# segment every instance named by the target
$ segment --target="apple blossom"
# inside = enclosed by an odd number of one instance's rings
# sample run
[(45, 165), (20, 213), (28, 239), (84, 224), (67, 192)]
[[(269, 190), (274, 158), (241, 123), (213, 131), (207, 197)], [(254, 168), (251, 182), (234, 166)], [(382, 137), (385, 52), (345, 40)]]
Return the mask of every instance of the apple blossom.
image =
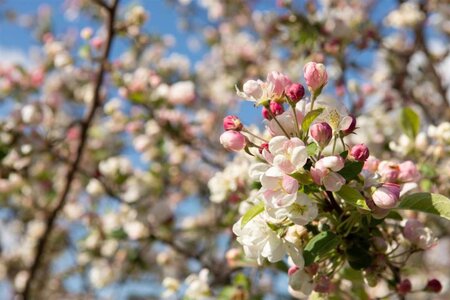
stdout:
[(344, 160), (339, 156), (329, 156), (321, 159), (311, 168), (311, 177), (313, 178), (314, 182), (320, 185), (324, 185), (325, 189), (328, 191), (339, 191), (341, 187), (345, 184), (345, 179), (341, 175), (335, 172), (341, 170), (344, 166)]

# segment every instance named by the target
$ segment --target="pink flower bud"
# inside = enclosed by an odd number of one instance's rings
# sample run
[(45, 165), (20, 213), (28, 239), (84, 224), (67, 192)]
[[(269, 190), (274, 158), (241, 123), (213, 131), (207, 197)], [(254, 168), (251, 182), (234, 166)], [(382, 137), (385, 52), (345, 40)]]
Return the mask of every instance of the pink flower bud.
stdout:
[(377, 188), (373, 194), (372, 193), (372, 198), (375, 205), (379, 207), (384, 209), (388, 209), (396, 207), (399, 201), (400, 193), (400, 187), (398, 184), (390, 183), (384, 183), (381, 187)]
[(241, 250), (238, 248), (232, 248), (228, 250), (225, 255), (227, 262), (227, 263), (230, 268), (234, 268), (237, 267), (241, 258), (242, 254)]
[(406, 161), (398, 165), (399, 169), (398, 179), (403, 182), (411, 182), (416, 181), (420, 178), (420, 174), (415, 164), (411, 161)]
[(295, 83), (286, 88), (285, 93), (290, 100), (295, 103), (302, 99), (305, 93), (305, 90), (303, 86), (299, 83)]
[(425, 290), (430, 292), (439, 293), (442, 289), (442, 285), (438, 279), (432, 279), (430, 280), (429, 280), (425, 289)]
[(276, 116), (277, 116), (283, 113), (284, 111), (284, 107), (280, 103), (273, 101), (271, 101), (270, 104), (270, 109), (272, 113)]
[(259, 149), (259, 153), (262, 154), (263, 152), (263, 150), (269, 151), (269, 144), (265, 142), (263, 143), (262, 143)]
[(365, 201), (367, 205), (370, 209), (373, 217), (376, 219), (381, 219), (387, 216), (389, 212), (389, 209), (383, 209), (375, 205), (373, 199), (369, 198), (365, 198)]
[(365, 162), (363, 168), (365, 170), (367, 170), (373, 173), (377, 171), (378, 167), (378, 166), (380, 162), (377, 158), (373, 156), (369, 156), (367, 160)]
[(288, 276), (292, 276), (293, 274), (299, 270), (299, 267), (295, 265), (293, 266), (291, 266), (288, 270)]
[[(281, 104), (274, 101), (271, 101), (269, 106), (270, 110), (274, 116), (276, 116), (280, 115), (284, 112), (284, 108)], [(263, 107), (262, 112), (263, 117), (268, 120), (270, 120), (272, 119), (272, 115), (271, 115), (266, 107)]]
[(93, 39), (92, 37), (91, 43), (90, 41), (92, 47), (98, 50), (101, 48), (104, 42), (103, 38), (99, 37), (94, 37)]
[(397, 284), (396, 290), (397, 288), (397, 292), (401, 295), (404, 295), (412, 291), (412, 285), (409, 279), (404, 279), (398, 284)]
[(278, 97), (282, 96), (285, 89), (287, 87), (292, 83), (290, 79), (284, 74), (276, 71), (271, 71), (267, 76), (267, 82), (273, 85), (273, 93)]
[(263, 118), (267, 120), (271, 120), (272, 118), (271, 114), (270, 114), (268, 109), (265, 107), (263, 107), (262, 110), (262, 114)]
[(310, 62), (305, 65), (303, 70), (304, 72), (304, 77), (306, 82), (311, 91), (316, 91), (321, 88), (327, 83), (328, 79), (328, 77), (325, 66), (320, 63)]
[(332, 138), (332, 129), (331, 127), (328, 123), (324, 122), (320, 122), (322, 123), (317, 123), (312, 125), (310, 129), (310, 134), (311, 136), (317, 143), (321, 148), (325, 148), (328, 145)]
[(353, 157), (358, 161), (363, 162), (367, 160), (369, 156), (369, 151), (366, 145), (362, 144), (357, 145), (353, 146), (350, 153), (352, 157)]
[(243, 136), (240, 132), (229, 130), (231, 131), (225, 131), (220, 137), (220, 142), (224, 147), (225, 149), (233, 151), (239, 151), (243, 149), (246, 145), (246, 139), (244, 135)]
[(384, 181), (391, 182), (396, 182), (399, 174), (399, 166), (395, 163), (394, 163), (387, 161), (383, 161), (379, 163), (378, 168), (378, 172)]
[(224, 118), (223, 123), (224, 130), (228, 131), (229, 130), (241, 131), (243, 127), (243, 125), (238, 117), (233, 115), (229, 115)]
[(343, 134), (346, 136), (352, 133), (353, 133), (356, 128), (356, 118), (354, 116), (350, 116), (352, 119), (348, 127), (343, 129), (342, 130)]
[(374, 247), (376, 251), (383, 253), (387, 250), (388, 246), (384, 238), (383, 238), (376, 236), (372, 238), (372, 242)]

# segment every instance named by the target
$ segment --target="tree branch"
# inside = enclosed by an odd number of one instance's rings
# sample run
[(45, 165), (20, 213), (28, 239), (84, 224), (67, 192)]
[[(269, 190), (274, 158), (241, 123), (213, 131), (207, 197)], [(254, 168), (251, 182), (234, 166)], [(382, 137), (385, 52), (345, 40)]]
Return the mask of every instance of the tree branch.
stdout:
[(101, 60), (95, 82), (94, 95), (93, 100), (86, 113), (82, 121), (80, 139), (74, 160), (70, 163), (65, 177), (65, 181), (61, 192), (55, 201), (56, 205), (47, 218), (45, 231), (39, 240), (36, 249), (36, 253), (29, 271), (29, 276), (22, 294), (24, 300), (30, 299), (33, 285), (38, 271), (42, 263), (45, 251), (56, 220), (59, 214), (64, 207), (74, 179), (81, 161), (87, 140), (88, 131), (93, 121), (96, 112), (101, 103), (100, 91), (103, 83), (106, 66), (108, 62), (109, 56), (114, 35), (114, 26), (117, 7), (119, 0), (115, 0), (110, 8), (102, 1), (101, 7), (107, 10), (107, 32), (106, 45), (103, 51)]

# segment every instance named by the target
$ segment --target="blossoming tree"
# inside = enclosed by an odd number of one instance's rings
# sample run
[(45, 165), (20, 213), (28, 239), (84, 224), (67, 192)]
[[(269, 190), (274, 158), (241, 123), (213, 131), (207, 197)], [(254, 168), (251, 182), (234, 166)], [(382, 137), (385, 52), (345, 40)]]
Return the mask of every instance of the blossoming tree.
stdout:
[(198, 36), (204, 56), (193, 64), (190, 57), (173, 51), (174, 38), (148, 29), (158, 11), (148, 10), (146, 0), (141, 5), (125, 0), (65, 0), (64, 15), (77, 30), (54, 27), (53, 20), (61, 18), (59, 9), (43, 4), (33, 16), (0, 9), (0, 22), (10, 22), (31, 30), (39, 47), (32, 64), (12, 64), (0, 58), (0, 260), (1, 296), (23, 299), (99, 298), (128, 299), (269, 299), (298, 298), (363, 299), (381, 297), (428, 297), (448, 295), (450, 236), (449, 224), (450, 140), (448, 72), (448, 9), (443, 1), (360, 1), (344, 0), (312, 1), (247, 1), (191, 0), (168, 1), (187, 33)]

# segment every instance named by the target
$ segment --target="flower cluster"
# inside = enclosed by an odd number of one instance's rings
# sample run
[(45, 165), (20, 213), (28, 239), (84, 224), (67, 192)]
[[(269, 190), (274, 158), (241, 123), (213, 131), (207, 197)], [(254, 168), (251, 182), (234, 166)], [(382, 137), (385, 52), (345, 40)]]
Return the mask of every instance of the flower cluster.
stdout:
[[(304, 66), (304, 78), (311, 95), (311, 99), (305, 98), (305, 90), (301, 83), (294, 83), (285, 75), (279, 72), (269, 72), (266, 81), (250, 80), (243, 84), (243, 91), (237, 90), (238, 95), (262, 107), (261, 111), (266, 123), (266, 133), (258, 135), (243, 124), (237, 116), (229, 116), (224, 119), (224, 131), (219, 140), (226, 149), (234, 151), (244, 150), (254, 158), (248, 169), (248, 177), (260, 188), (251, 193), (242, 216), (233, 227), (233, 231), (242, 247), (246, 258), (259, 264), (284, 262), (287, 256), (291, 267), (289, 271), (289, 290), (294, 297), (303, 297), (311, 293), (331, 293), (342, 276), (343, 269), (350, 268), (362, 272), (371, 286), (386, 277), (392, 278), (390, 289), (401, 295), (412, 291), (404, 288), (405, 283), (397, 257), (401, 256), (406, 258), (412, 253), (432, 247), (436, 241), (430, 229), (414, 218), (402, 223), (394, 220), (402, 219), (398, 209), (418, 209), (408, 200), (418, 196), (413, 193), (421, 176), (417, 166), (411, 160), (398, 163), (393, 161), (381, 161), (372, 155), (365, 144), (347, 145), (346, 137), (356, 132), (356, 120), (344, 110), (340, 104), (326, 99), (321, 94), (328, 77), (325, 66), (319, 63), (311, 62)], [(222, 184), (212, 180), (210, 188)], [(401, 243), (403, 251), (400, 255), (396, 250)], [(408, 245), (404, 246), (404, 240), (410, 241)]]

